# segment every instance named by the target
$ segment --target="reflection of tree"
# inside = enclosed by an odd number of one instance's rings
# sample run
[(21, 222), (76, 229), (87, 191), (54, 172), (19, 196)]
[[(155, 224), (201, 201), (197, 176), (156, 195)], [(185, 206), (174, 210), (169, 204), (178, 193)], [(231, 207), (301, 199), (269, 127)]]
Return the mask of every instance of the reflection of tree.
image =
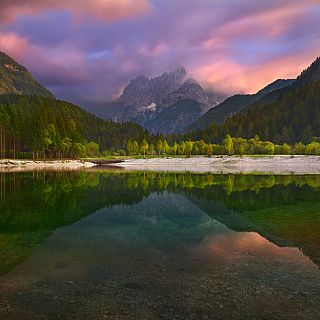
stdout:
[(288, 204), (306, 200), (315, 201), (318, 197), (318, 188), (320, 188), (320, 176), (270, 176), (248, 175), (226, 175), (136, 172), (117, 173), (104, 171), (100, 172), (78, 172), (50, 173), (46, 172), (28, 173), (1, 174), (0, 181), (1, 204), (0, 230), (9, 229), (34, 229), (47, 227), (51, 229), (73, 221), (102, 207), (120, 204), (132, 204), (140, 201), (151, 193), (167, 191), (172, 192), (189, 192), (196, 196), (202, 197), (221, 202), (233, 209), (239, 211), (249, 210), (281, 204)]
[[(228, 216), (221, 214), (221, 210), (213, 210), (218, 203), (231, 211), (242, 216), (242, 223), (245, 219), (247, 224), (243, 229), (266, 230), (280, 237), (283, 232), (281, 228), (285, 228), (291, 219), (298, 219), (298, 215), (291, 216), (287, 211), (286, 219), (281, 220), (284, 216), (280, 208), (288, 207), (297, 208), (300, 216), (306, 216), (308, 212), (313, 214), (308, 219), (309, 224), (313, 220), (319, 222), (318, 211), (310, 208), (318, 208), (320, 185), (320, 176), (270, 176), (248, 175), (224, 175), (153, 172), (124, 172), (120, 173), (111, 171), (92, 172), (66, 172), (4, 173), (0, 174), (0, 260), (7, 261), (7, 266), (18, 262), (30, 253), (31, 248), (57, 228), (73, 223), (103, 207), (112, 207), (116, 205), (131, 205), (140, 202), (151, 193), (160, 193), (164, 191), (171, 193), (179, 193), (188, 197), (210, 215), (237, 231), (237, 219), (233, 218), (228, 220)], [(318, 231), (319, 223), (314, 223), (314, 230)], [(304, 223), (303, 228), (308, 228)]]

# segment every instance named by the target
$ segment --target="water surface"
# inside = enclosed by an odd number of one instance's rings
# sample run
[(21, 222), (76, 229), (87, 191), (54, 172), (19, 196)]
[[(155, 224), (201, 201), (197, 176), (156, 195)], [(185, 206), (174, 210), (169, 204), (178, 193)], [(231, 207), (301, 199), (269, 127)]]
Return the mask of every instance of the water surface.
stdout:
[(0, 175), (0, 319), (319, 319), (320, 291), (320, 176), (288, 176), (222, 175), (179, 173), (105, 171), (4, 173)]

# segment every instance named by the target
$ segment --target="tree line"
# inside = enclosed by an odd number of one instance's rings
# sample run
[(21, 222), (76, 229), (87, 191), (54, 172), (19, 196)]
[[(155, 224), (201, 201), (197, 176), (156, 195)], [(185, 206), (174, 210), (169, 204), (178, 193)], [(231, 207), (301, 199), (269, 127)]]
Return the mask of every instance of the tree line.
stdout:
[(122, 153), (132, 156), (136, 155), (149, 156), (172, 156), (181, 155), (185, 156), (200, 155), (208, 155), (206, 156), (218, 155), (291, 155), (295, 154), (300, 155), (320, 155), (320, 139), (317, 138), (308, 144), (304, 144), (300, 142), (293, 145), (290, 145), (286, 143), (280, 144), (275, 144), (269, 141), (261, 141), (259, 136), (257, 135), (253, 138), (247, 139), (236, 137), (231, 137), (228, 133), (221, 144), (217, 144), (205, 143), (205, 140), (196, 141), (186, 140), (188, 141), (174, 142), (170, 145), (165, 138), (164, 140), (159, 139), (156, 144), (149, 143), (145, 138), (140, 144), (135, 140), (129, 140), (127, 144), (127, 150)]

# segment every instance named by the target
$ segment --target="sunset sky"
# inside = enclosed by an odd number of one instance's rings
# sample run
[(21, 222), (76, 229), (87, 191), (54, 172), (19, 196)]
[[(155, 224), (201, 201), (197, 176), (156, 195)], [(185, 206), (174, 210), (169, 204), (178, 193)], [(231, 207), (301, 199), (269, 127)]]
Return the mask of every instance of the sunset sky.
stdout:
[(0, 50), (5, 52), (27, 67), (41, 83), (54, 92), (57, 97), (82, 104), (91, 101), (107, 101), (118, 95), (129, 80), (139, 75), (155, 76), (183, 64), (188, 72), (204, 86), (229, 93), (247, 92), (252, 93), (276, 79), (295, 77), (320, 54), (320, 0), (314, 0), (103, 0), (0, 0)]

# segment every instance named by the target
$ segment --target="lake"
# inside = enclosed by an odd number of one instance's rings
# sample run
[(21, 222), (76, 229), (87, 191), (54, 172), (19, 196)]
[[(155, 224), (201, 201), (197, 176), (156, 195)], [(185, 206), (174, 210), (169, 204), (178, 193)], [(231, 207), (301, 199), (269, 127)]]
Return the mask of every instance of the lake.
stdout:
[(45, 171), (10, 173), (0, 173), (0, 319), (201, 319), (320, 319), (320, 176), (225, 175), (155, 172), (132, 172), (117, 170), (88, 170), (75, 172), (49, 172)]

